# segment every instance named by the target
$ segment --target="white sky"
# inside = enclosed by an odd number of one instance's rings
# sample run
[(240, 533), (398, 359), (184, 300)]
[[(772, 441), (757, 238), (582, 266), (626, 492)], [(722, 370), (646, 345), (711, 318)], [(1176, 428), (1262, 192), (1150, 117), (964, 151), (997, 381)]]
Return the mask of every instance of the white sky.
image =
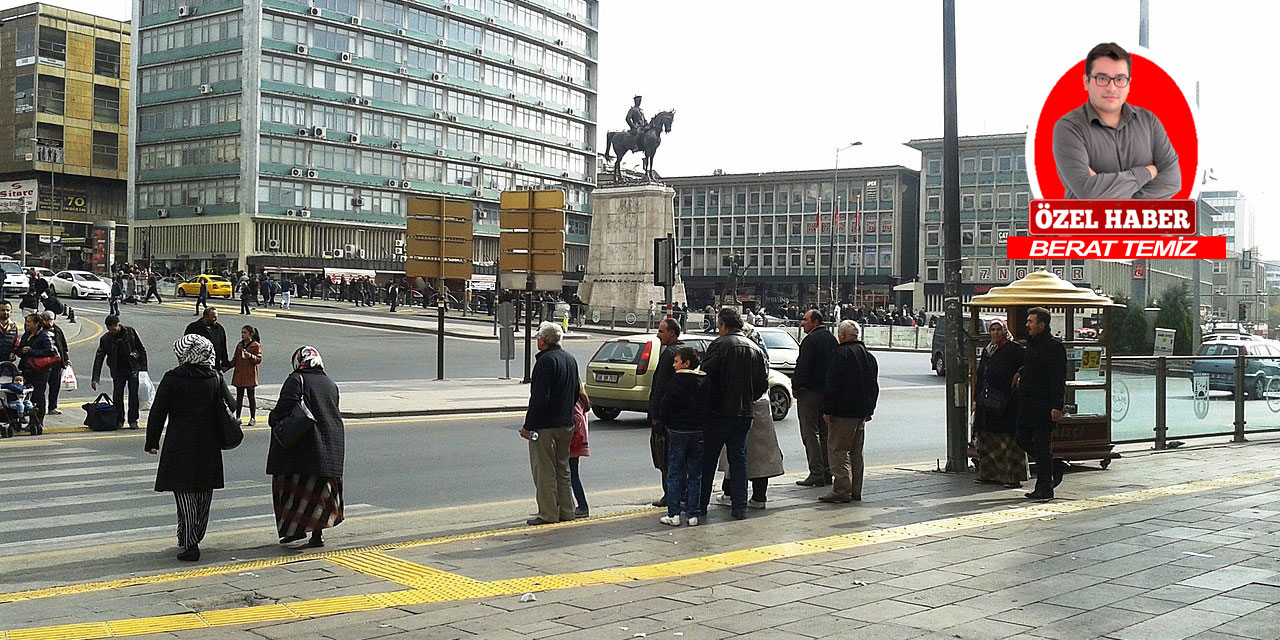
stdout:
[[(942, 136), (941, 0), (864, 1), (860, 0), (601, 0), (599, 110), (601, 149), (605, 130), (621, 128), (633, 94), (645, 95), (645, 114), (676, 107), (677, 119), (655, 161), (655, 169), (667, 176), (729, 172), (755, 172), (833, 167), (835, 149), (855, 140), (865, 145), (840, 154), (842, 167), (900, 164), (919, 169), (919, 155), (900, 144), (910, 139)], [(1201, 82), (1199, 124), (1202, 167), (1212, 167), (1218, 180), (1206, 188), (1239, 189), (1254, 202), (1257, 215), (1256, 239), (1266, 257), (1280, 257), (1280, 222), (1271, 213), (1280, 196), (1269, 161), (1280, 151), (1280, 129), (1271, 123), (1280, 92), (1273, 78), (1280, 54), (1274, 31), (1280, 20), (1280, 3), (1239, 0), (1150, 0), (1150, 56), (1190, 92)], [(1131, 50), (1137, 50), (1139, 0), (1028, 1), (1024, 0), (957, 0), (958, 105), (960, 135), (1021, 132), (1035, 117), (1052, 82), (1098, 42), (1115, 41)], [(122, 0), (55, 0), (52, 4), (127, 20), (132, 5)]]

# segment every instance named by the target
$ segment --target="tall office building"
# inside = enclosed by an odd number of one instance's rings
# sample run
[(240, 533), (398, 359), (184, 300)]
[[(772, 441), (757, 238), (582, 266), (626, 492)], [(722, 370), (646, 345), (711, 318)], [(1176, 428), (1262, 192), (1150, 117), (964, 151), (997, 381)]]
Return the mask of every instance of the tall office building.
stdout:
[(680, 254), (690, 257), (681, 269), (690, 305), (700, 306), (713, 302), (733, 270), (734, 257), (741, 258), (738, 292), (741, 298), (770, 306), (783, 302), (798, 303), (829, 302), (834, 291), (837, 299), (881, 307), (896, 302), (893, 286), (916, 279), (918, 266), (919, 173), (903, 166), (887, 166), (740, 174), (723, 174), (666, 178), (665, 182), (676, 190), (676, 229)]
[(497, 201), (501, 189), (563, 187), (569, 194), (567, 277), (577, 277), (576, 264), (585, 264), (589, 229), (588, 192), (595, 181), (597, 4), (596, 0), (312, 0), (135, 0), (134, 30), (140, 49), (134, 60), (137, 85), (129, 195), (136, 227), (131, 244), (134, 259), (162, 260), (186, 270), (221, 268), (304, 270), (329, 266), (401, 272), (407, 197), (416, 196), (464, 198), (473, 201), (477, 273), (493, 273), (498, 249)]
[[(118, 247), (111, 247), (111, 231), (103, 231), (93, 247), (93, 223), (126, 222), (126, 197), (128, 126), (129, 74), (130, 40), (129, 24), (44, 4), (30, 4), (0, 11), (0, 150), (0, 198), (20, 197), (38, 205), (28, 211), (27, 246), (32, 264), (104, 270), (116, 248), (124, 255), (124, 233), (119, 234)], [(21, 220), (16, 203), (7, 203), (0, 218), (0, 252), (15, 256), (21, 247)]]
[(1236, 190), (1218, 190), (1216, 191), (1201, 191), (1199, 195), (1200, 199), (1212, 205), (1217, 212), (1213, 217), (1213, 227), (1211, 233), (1206, 231), (1206, 235), (1226, 236), (1228, 250), (1236, 252), (1256, 248), (1254, 227), (1255, 219), (1255, 210), (1253, 205), (1244, 194)]

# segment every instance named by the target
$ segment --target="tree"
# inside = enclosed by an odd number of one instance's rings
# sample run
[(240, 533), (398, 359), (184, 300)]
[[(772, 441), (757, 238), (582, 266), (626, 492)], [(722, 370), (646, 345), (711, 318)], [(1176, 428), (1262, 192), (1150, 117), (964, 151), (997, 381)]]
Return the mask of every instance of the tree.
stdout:
[(1141, 307), (1134, 304), (1123, 295), (1116, 294), (1111, 297), (1115, 303), (1123, 306), (1112, 311), (1111, 325), (1113, 334), (1112, 347), (1115, 355), (1143, 355), (1146, 351), (1148, 327)]
[(1185, 283), (1167, 288), (1163, 291), (1157, 301), (1156, 306), (1160, 308), (1155, 321), (1156, 328), (1176, 329), (1174, 345), (1174, 355), (1191, 355), (1194, 345), (1192, 344), (1193, 324), (1194, 320), (1189, 307), (1189, 292)]

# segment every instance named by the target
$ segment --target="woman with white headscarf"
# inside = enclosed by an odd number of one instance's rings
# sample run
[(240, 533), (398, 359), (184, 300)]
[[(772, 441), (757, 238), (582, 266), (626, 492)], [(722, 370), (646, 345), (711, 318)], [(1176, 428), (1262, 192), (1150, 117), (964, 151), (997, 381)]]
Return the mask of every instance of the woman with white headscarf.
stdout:
[[(309, 546), (324, 547), (322, 531), (343, 522), (342, 481), (345, 445), (344, 426), (340, 415), (338, 387), (326, 374), (320, 353), (313, 346), (302, 346), (292, 356), (293, 371), (282, 386), (277, 403), (268, 418), (273, 431), (266, 470), (272, 477), (273, 502), (281, 545), (301, 540), (311, 533)], [(288, 447), (277, 435), (277, 428), (302, 401), (314, 418), (314, 426)]]
[[(202, 335), (183, 335), (173, 346), (179, 365), (166, 373), (157, 388), (149, 416), (144, 449), (151, 454), (160, 454), (155, 491), (173, 491), (177, 507), (177, 544), (184, 550), (176, 556), (179, 560), (195, 561), (200, 558), (199, 544), (203, 539), (208, 523), (213, 490), (223, 488), (222, 433), (216, 412), (228, 410), (234, 400), (215, 370), (215, 353), (212, 343)], [(161, 436), (167, 424), (168, 430), (161, 447)], [(218, 402), (224, 403), (226, 407), (217, 407)]]

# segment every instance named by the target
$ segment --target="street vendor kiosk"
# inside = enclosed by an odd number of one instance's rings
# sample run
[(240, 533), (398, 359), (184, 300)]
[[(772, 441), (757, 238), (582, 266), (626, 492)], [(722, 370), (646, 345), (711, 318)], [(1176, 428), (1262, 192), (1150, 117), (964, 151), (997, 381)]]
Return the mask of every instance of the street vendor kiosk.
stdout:
[[(1051, 330), (1062, 340), (1068, 355), (1063, 416), (1053, 431), (1052, 446), (1055, 460), (1072, 461), (1098, 460), (1104, 468), (1121, 455), (1114, 451), (1111, 436), (1112, 375), (1111, 356), (1111, 311), (1118, 306), (1108, 298), (1072, 284), (1047, 271), (1039, 270), (1006, 286), (994, 287), (984, 294), (973, 297), (966, 305), (970, 312), (970, 334), (976, 338), (969, 343), (970, 389), (976, 389), (977, 356), (988, 341), (982, 337), (979, 316), (1003, 309), (1012, 338), (1024, 343), (1027, 337), (1026, 318), (1030, 308), (1045, 307), (1054, 317)], [(1094, 314), (1101, 315), (1101, 332), (1076, 332), (1076, 318)], [(976, 451), (970, 449), (970, 456), (976, 456)]]

